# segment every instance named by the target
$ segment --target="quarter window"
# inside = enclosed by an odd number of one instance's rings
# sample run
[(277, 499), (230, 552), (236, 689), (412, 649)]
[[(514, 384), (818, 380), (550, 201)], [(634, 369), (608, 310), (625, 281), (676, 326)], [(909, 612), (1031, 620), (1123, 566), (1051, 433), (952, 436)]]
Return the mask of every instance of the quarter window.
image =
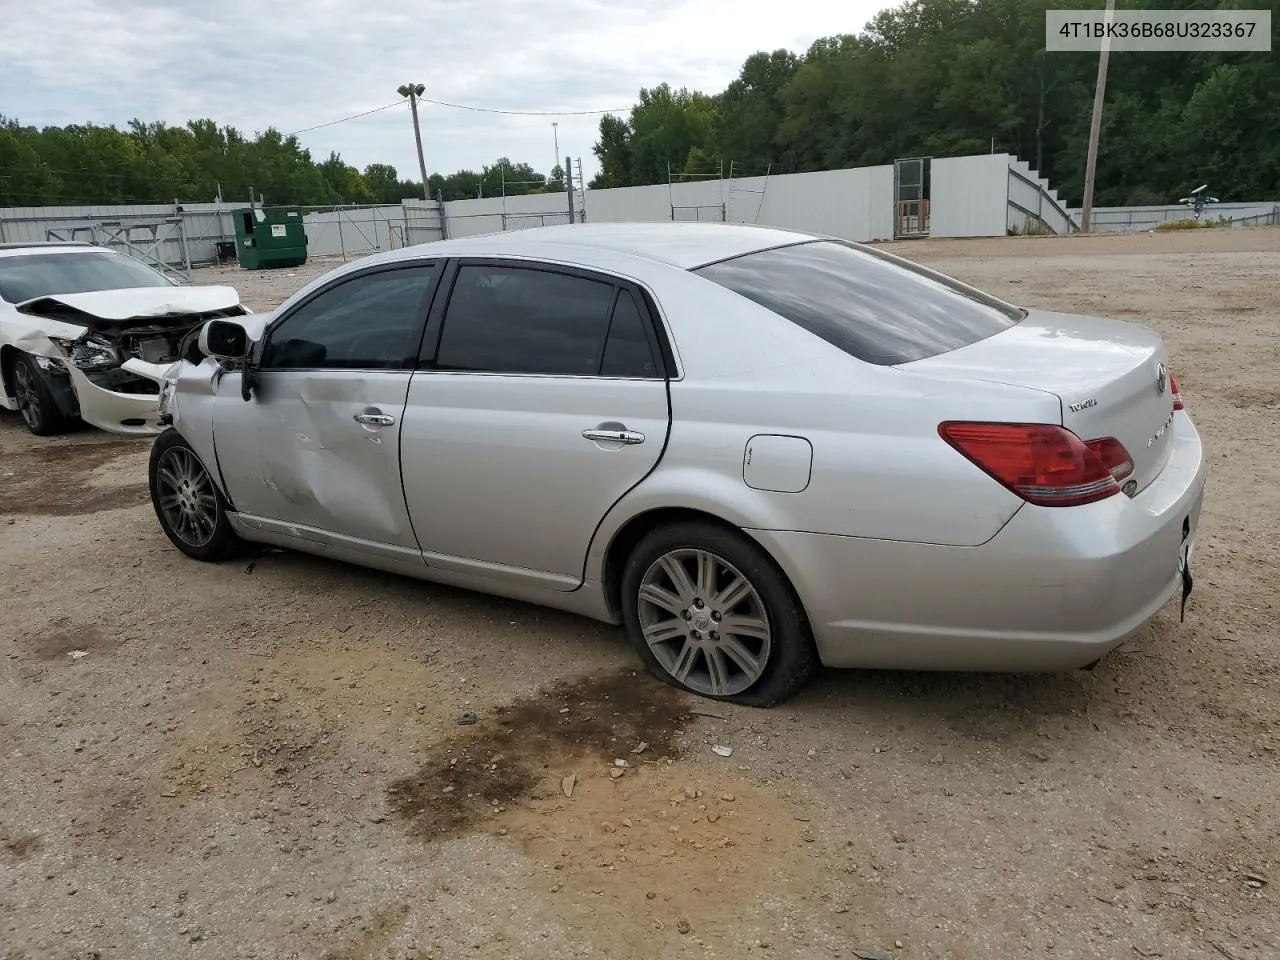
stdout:
[(402, 369), (409, 355), (415, 353), (431, 292), (438, 278), (439, 266), (433, 263), (357, 276), (323, 292), (294, 311), (271, 332), (262, 361), (263, 369)]
[(597, 376), (609, 327), (615, 286), (604, 282), (539, 269), (471, 264), (460, 267), (445, 316), (436, 365), (440, 370), (573, 376)]
[(645, 322), (632, 294), (626, 290), (621, 290), (616, 303), (605, 346), (600, 373), (606, 377), (623, 377), (650, 378), (657, 375), (657, 369)]

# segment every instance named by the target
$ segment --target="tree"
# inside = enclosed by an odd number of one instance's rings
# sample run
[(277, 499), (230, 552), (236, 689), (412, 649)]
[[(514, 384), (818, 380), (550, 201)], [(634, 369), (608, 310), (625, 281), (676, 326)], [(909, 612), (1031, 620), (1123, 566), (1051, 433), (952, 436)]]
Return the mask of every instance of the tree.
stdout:
[(734, 167), (752, 175), (763, 173), (777, 158), (777, 135), (785, 113), (784, 91), (800, 66), (800, 58), (788, 51), (780, 49), (768, 54), (761, 52), (754, 54), (745, 61), (738, 76), (718, 98), (718, 123), (715, 137), (720, 155), (733, 162)]
[(718, 116), (714, 101), (703, 94), (683, 88), (674, 91), (665, 83), (650, 90), (641, 89), (639, 103), (632, 109), (629, 124), (631, 135), (629, 141), (631, 157), (630, 179), (632, 183), (654, 183), (666, 180), (670, 171), (680, 171), (692, 148), (711, 144)]
[[(752, 53), (724, 91), (713, 95), (662, 84), (642, 90), (628, 116), (603, 115), (593, 149), (601, 169), (589, 184), (594, 189), (666, 182), (667, 175), (719, 172), (721, 160), (737, 175), (803, 171), (891, 163), (895, 158), (1003, 151), (1025, 159), (1071, 203), (1080, 199), (1097, 61), (1096, 53), (1046, 53), (1043, 12), (1059, 7), (1097, 10), (1097, 0), (907, 0), (876, 15), (859, 33), (822, 38), (802, 53), (777, 50)], [(247, 201), (250, 189), (277, 204), (388, 203), (422, 195), (421, 184), (402, 180), (388, 164), (370, 163), (362, 174), (335, 154), (318, 163), (298, 141), (271, 128), (251, 135), (202, 117), (177, 126), (134, 119), (126, 128), (77, 124), (39, 129), (0, 116), (0, 205), (28, 205), (172, 202), (175, 198)], [(1096, 188), (1098, 204), (1175, 200), (1203, 181), (1221, 198), (1276, 199), (1280, 192), (1280, 60), (1267, 53), (1172, 52), (1115, 55), (1111, 61)], [(451, 200), (532, 192), (564, 190), (563, 171), (552, 170), (550, 180), (530, 166), (504, 157), (480, 169), (429, 176), (430, 193)], [(1127, 0), (1128, 7), (1201, 10), (1204, 0)], [(1247, 0), (1218, 0), (1210, 5), (1240, 7)]]
[[(1072, 202), (1080, 197), (1097, 60), (1096, 54), (1047, 53), (1044, 48), (1044, 13), (1047, 8), (1097, 9), (1096, 0), (908, 0), (875, 16), (861, 32), (819, 39), (801, 56), (782, 50), (753, 53), (724, 91), (711, 99), (662, 86), (642, 91), (627, 123), (613, 116), (602, 119), (595, 152), (602, 165), (592, 187), (664, 182), (667, 170), (704, 169), (704, 158), (724, 157), (737, 173), (788, 172), (891, 163), (895, 158), (1004, 151), (1026, 160)], [(1266, 53), (1214, 53), (1121, 54), (1112, 58), (1096, 192), (1100, 204), (1175, 199), (1207, 179), (1218, 195), (1273, 198), (1280, 192), (1280, 61)], [(1130, 5), (1148, 9), (1201, 9), (1199, 0), (1131, 0)], [(713, 103), (714, 130), (707, 132), (702, 100)]]
[(599, 126), (600, 138), (592, 149), (601, 166), (599, 174), (593, 178), (589, 186), (593, 189), (620, 187), (631, 185), (632, 154), (631, 149), (631, 130), (627, 122), (609, 113), (601, 118)]
[(513, 196), (545, 192), (547, 180), (546, 176), (536, 171), (527, 163), (513, 163), (508, 157), (500, 157), (492, 164), (484, 167), (481, 176), (486, 195), (495, 196)]

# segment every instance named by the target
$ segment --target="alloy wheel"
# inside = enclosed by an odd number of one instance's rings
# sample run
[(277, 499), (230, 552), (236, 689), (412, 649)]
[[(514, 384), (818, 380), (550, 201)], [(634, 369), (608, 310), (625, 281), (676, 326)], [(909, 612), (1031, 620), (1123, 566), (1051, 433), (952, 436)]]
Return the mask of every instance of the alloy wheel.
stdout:
[(15, 399), (24, 421), (30, 430), (38, 430), (42, 418), (41, 399), (30, 369), (25, 361), (20, 360), (14, 366)]
[(740, 694), (758, 681), (768, 666), (772, 644), (772, 632), (766, 608), (757, 589), (736, 567), (711, 552), (700, 549), (679, 549), (664, 554), (651, 564), (639, 583), (637, 608), (641, 629), (647, 645), (664, 670), (685, 687), (702, 694), (722, 697)]
[(171, 447), (162, 454), (156, 468), (158, 503), (167, 525), (185, 543), (195, 548), (203, 547), (211, 541), (217, 528), (218, 516), (218, 504), (211, 478), (197, 457), (189, 450), (182, 447)]

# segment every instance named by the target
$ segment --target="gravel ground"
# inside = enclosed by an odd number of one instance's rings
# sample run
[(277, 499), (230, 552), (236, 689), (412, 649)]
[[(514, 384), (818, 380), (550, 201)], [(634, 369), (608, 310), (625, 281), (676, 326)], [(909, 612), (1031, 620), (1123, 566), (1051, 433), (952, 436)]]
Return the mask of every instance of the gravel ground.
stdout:
[[(1188, 407), (1205, 437), (1212, 468), (1197, 552), (1197, 587), (1183, 625), (1174, 602), (1138, 638), (1090, 671), (1038, 677), (825, 671), (794, 701), (770, 711), (706, 705), (646, 679), (619, 631), (566, 615), (282, 552), (212, 568), (183, 559), (163, 538), (145, 496), (146, 445), (89, 431), (47, 441), (28, 436), (12, 414), (0, 418), (0, 959), (161, 960), (238, 957), (337, 960), (586, 957), (1198, 958), (1252, 960), (1280, 957), (1277, 656), (1279, 411), (1280, 230), (1203, 231), (1165, 236), (906, 242), (893, 249), (1027, 305), (1142, 319), (1166, 335)], [(331, 263), (281, 273), (203, 272), (196, 282), (233, 282), (255, 309), (270, 307)]]

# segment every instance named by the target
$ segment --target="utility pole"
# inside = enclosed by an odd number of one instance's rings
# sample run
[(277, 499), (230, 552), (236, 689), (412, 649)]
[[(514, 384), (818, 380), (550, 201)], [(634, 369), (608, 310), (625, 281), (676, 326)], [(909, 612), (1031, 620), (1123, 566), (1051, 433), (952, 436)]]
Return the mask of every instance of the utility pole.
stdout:
[(565, 157), (565, 181), (568, 207), (569, 219), (570, 224), (576, 223), (573, 186), (574, 180), (572, 170), (573, 170), (572, 157)]
[(560, 157), (558, 145), (558, 121), (553, 121), (552, 123), (555, 146), (556, 167), (560, 167)]
[(581, 162), (581, 156), (575, 160), (577, 167), (577, 180), (578, 186), (583, 192), (583, 207), (580, 216), (582, 222), (586, 222), (585, 199), (585, 183), (583, 176)]
[[(1097, 156), (1109, 58), (1110, 38), (1104, 33), (1100, 53), (1089, 137), (1080, 231), (1086, 233), (1091, 232), (1091, 225)], [(1115, 0), (1107, 0), (1106, 5), (1105, 21), (1108, 26), (1114, 21)]]
[(411, 83), (402, 85), (396, 89), (400, 96), (409, 98), (414, 128), (415, 139), (425, 200), (430, 200), (429, 185), (422, 144), (417, 105), (417, 100), (425, 91), (425, 85)]

